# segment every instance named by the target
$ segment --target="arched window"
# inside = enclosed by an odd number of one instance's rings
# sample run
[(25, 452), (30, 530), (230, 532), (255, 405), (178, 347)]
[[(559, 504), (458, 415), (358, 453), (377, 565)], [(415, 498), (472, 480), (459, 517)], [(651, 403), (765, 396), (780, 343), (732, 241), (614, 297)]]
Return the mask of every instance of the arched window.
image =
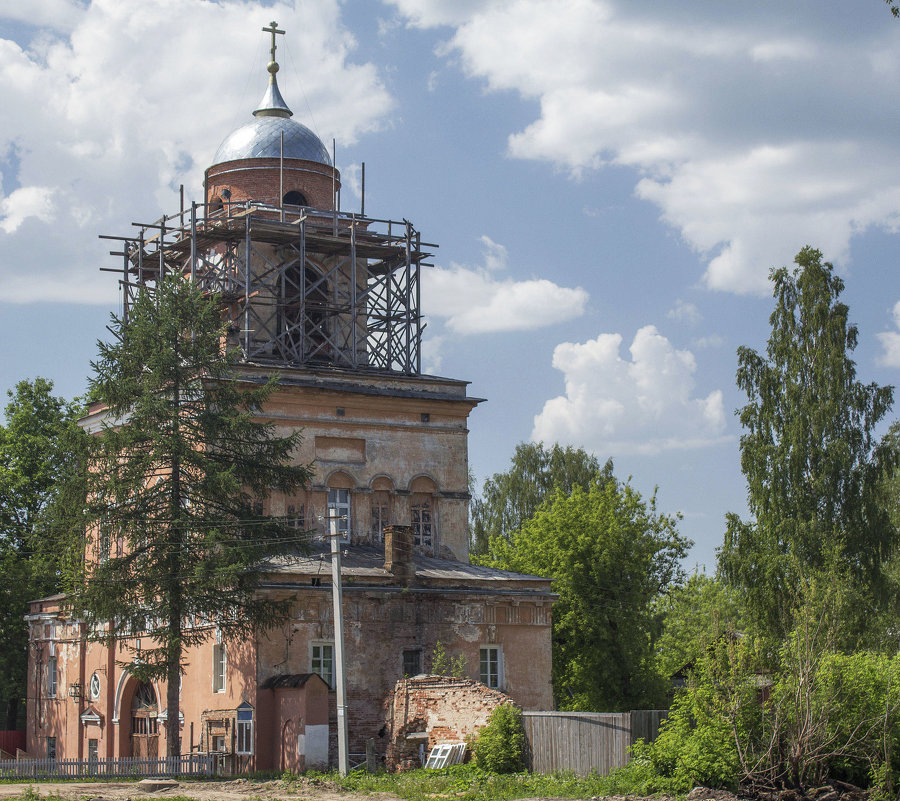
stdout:
[(326, 530), (329, 535), (339, 535), (341, 542), (348, 542), (352, 531), (352, 521), (351, 490), (355, 485), (352, 478), (344, 473), (338, 472), (328, 478), (328, 488)]
[(370, 502), (371, 518), (371, 525), (370, 529), (374, 542), (384, 542), (384, 528), (393, 522), (392, 511), (392, 500), (393, 484), (389, 478), (381, 476), (373, 480), (371, 487), (373, 491)]
[(158, 748), (158, 704), (156, 694), (152, 685), (148, 682), (140, 682), (135, 690), (131, 706), (131, 756), (156, 757)]
[(310, 206), (304, 194), (296, 190), (291, 190), (284, 195), (283, 200), (283, 205), (300, 206)]
[(421, 476), (411, 481), (410, 488), (412, 493), (410, 501), (410, 521), (413, 528), (413, 539), (414, 545), (430, 549), (434, 547), (436, 532), (435, 484), (429, 477)]

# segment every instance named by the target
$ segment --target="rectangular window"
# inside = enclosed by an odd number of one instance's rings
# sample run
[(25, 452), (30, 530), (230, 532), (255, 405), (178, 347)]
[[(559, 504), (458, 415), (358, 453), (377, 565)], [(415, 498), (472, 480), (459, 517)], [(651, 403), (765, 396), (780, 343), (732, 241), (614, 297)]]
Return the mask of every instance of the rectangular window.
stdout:
[(413, 527), (414, 545), (418, 546), (431, 547), (433, 544), (433, 518), (431, 504), (429, 499), (425, 498), (419, 500), (415, 500), (411, 506), (411, 519)]
[(296, 529), (301, 530), (305, 530), (306, 526), (305, 515), (305, 504), (300, 504), (299, 506), (289, 505), (287, 508), (287, 517), (286, 524)]
[(88, 738), (88, 762), (97, 762), (98, 758), (98, 739), (92, 738)]
[(46, 746), (47, 752), (47, 760), (56, 760), (56, 737), (47, 737)]
[(225, 735), (213, 735), (211, 739), (211, 746), (213, 752), (223, 753), (226, 752), (226, 739)]
[(216, 643), (213, 648), (213, 665), (212, 669), (213, 675), (213, 691), (216, 693), (224, 693), (226, 686), (226, 652), (224, 643)]
[(403, 676), (410, 677), (418, 675), (422, 672), (421, 667), (421, 658), (422, 652), (418, 649), (404, 650), (402, 654), (403, 662)]
[(98, 562), (102, 563), (107, 561), (110, 557), (111, 545), (111, 538), (109, 526), (106, 524), (101, 524), (99, 528), (97, 540), (97, 550), (96, 557)]
[(48, 658), (47, 671), (47, 696), (54, 699), (57, 695), (58, 678), (57, 667), (57, 656), (51, 656)]
[(253, 709), (248, 706), (243, 705), (237, 709), (236, 732), (236, 752), (239, 754), (253, 754)]
[(313, 643), (311, 646), (311, 672), (316, 673), (332, 688), (334, 681), (334, 659), (333, 644), (329, 643)]
[(502, 685), (502, 654), (500, 646), (484, 646), (480, 648), (480, 681), (487, 686), (491, 688), (500, 689)]
[(345, 489), (328, 489), (328, 531), (330, 535), (340, 535), (341, 540), (348, 540), (351, 527), (350, 491)]
[(384, 542), (384, 528), (390, 524), (390, 512), (389, 497), (386, 493), (378, 492), (372, 495), (371, 507), (372, 523), (371, 529), (377, 542)]

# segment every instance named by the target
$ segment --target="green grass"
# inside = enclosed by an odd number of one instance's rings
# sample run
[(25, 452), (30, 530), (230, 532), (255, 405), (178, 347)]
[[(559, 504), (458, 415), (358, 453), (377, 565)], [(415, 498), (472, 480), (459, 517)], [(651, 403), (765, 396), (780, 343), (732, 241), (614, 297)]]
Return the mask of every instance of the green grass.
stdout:
[[(305, 774), (304, 778), (326, 781), (353, 793), (368, 794), (382, 792), (394, 794), (407, 801), (438, 801), (445, 798), (457, 801), (506, 801), (519, 798), (538, 797), (587, 798), (593, 796), (624, 795), (650, 795), (667, 789), (658, 786), (640, 771), (630, 766), (603, 777), (593, 774), (587, 777), (578, 777), (570, 773), (542, 774), (517, 773), (513, 774), (494, 774), (479, 769), (470, 763), (437, 770), (420, 769), (397, 774), (380, 773), (372, 774), (359, 770), (342, 779), (337, 773)], [(288, 786), (296, 779), (287, 775), (284, 780)]]
[[(646, 760), (634, 759), (631, 763), (607, 776), (578, 777), (570, 773), (540, 774), (519, 773), (513, 774), (496, 774), (479, 769), (473, 764), (460, 765), (438, 770), (419, 769), (397, 774), (380, 773), (370, 774), (359, 768), (343, 779), (336, 772), (274, 775), (269, 773), (242, 777), (252, 783), (281, 778), (287, 793), (302, 793), (311, 786), (322, 785), (363, 796), (375, 793), (388, 793), (409, 801), (496, 801), (536, 797), (587, 798), (594, 796), (647, 796), (665, 792), (675, 795), (652, 770)], [(61, 801), (57, 795), (41, 796), (28, 786), (24, 792), (8, 801)], [(168, 801), (189, 801), (179, 795)], [(212, 781), (227, 781), (227, 777), (214, 777)]]

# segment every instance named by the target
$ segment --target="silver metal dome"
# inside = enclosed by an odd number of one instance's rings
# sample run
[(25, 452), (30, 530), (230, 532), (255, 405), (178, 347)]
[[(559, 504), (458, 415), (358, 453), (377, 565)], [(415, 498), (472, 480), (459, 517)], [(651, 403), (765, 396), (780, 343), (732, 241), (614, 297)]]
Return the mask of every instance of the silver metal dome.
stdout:
[(281, 151), (281, 132), (284, 131), (284, 157), (312, 161), (332, 166), (332, 162), (327, 150), (319, 138), (307, 127), (287, 117), (281, 116), (256, 116), (253, 120), (237, 129), (227, 136), (216, 152), (212, 163), (216, 164), (228, 161), (252, 158), (279, 158)]

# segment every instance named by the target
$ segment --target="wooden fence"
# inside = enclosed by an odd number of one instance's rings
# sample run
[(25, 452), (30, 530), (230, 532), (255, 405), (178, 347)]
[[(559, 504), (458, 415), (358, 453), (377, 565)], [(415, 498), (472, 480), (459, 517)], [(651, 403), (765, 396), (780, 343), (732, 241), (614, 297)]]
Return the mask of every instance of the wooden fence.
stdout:
[(19, 778), (52, 778), (61, 777), (74, 778), (93, 777), (130, 778), (144, 776), (179, 775), (216, 775), (218, 754), (192, 754), (178, 757), (145, 758), (141, 757), (100, 758), (87, 760), (69, 759), (34, 759), (0, 760), (0, 779)]
[(615, 768), (623, 766), (629, 761), (631, 744), (640, 738), (651, 742), (657, 735), (661, 721), (668, 715), (667, 710), (642, 710), (623, 713), (543, 712), (525, 712), (523, 717), (529, 748), (531, 771), (548, 773), (559, 770), (567, 770), (583, 776), (594, 771), (604, 776)]

